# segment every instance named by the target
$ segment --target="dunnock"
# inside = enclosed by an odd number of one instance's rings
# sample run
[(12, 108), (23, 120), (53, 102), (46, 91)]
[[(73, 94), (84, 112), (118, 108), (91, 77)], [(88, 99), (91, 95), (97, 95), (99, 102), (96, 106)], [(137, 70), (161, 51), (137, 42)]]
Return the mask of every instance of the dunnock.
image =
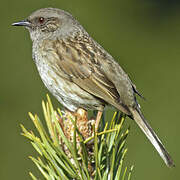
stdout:
[(145, 134), (150, 141), (154, 146), (162, 158), (169, 167), (174, 166), (173, 161), (161, 142), (153, 130), (147, 122), (141, 112), (140, 107), (136, 99), (136, 94), (141, 96), (128, 76), (120, 66), (113, 58), (110, 54), (103, 49), (97, 42), (92, 39), (86, 31), (72, 15), (65, 11), (53, 8), (45, 8), (34, 12), (25, 20), (11, 24), (14, 26), (24, 26), (29, 30), (33, 45), (32, 52), (33, 50), (33, 58), (43, 82), (48, 89), (57, 99), (61, 104), (74, 113), (79, 108), (97, 110), (99, 111), (97, 118), (96, 127), (97, 129), (100, 118), (105, 105), (111, 105), (135, 120), (135, 121)]

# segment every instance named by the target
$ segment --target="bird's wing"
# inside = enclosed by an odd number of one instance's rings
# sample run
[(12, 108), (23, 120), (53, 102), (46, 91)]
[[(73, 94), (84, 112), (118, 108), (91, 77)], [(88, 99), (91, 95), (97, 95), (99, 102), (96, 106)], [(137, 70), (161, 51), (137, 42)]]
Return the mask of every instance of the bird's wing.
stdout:
[[(105, 52), (98, 44), (95, 44), (97, 49), (93, 49), (93, 45), (88, 48), (89, 44), (81, 43), (72, 44), (74, 42), (65, 43), (58, 41), (57, 43), (53, 43), (46, 53), (49, 52), (51, 57), (47, 63), (52, 63), (51, 66), (56, 68), (58, 75), (68, 79), (69, 81), (73, 82), (86, 91), (91, 94), (101, 99), (114, 106), (118, 109), (127, 114), (131, 116), (142, 130), (161, 156), (168, 166), (173, 166), (174, 164), (169, 154), (165, 149), (161, 142), (155, 133), (145, 119), (136, 103), (134, 93), (138, 93), (135, 87), (132, 83), (128, 76), (118, 64), (114, 61), (112, 57)], [(99, 47), (101, 50), (97, 51)]]
[(56, 56), (55, 68), (58, 69), (58, 72), (64, 72), (60, 74), (64, 74), (64, 77), (73, 82), (81, 88), (93, 95), (112, 105), (123, 112), (129, 115), (130, 113), (127, 107), (122, 103), (121, 102), (121, 98), (116, 88), (113, 83), (109, 80), (105, 74), (101, 69), (101, 66), (97, 61), (94, 54), (85, 47), (84, 44), (74, 44), (70, 41), (69, 43), (58, 40), (58, 42), (54, 43), (53, 44), (53, 51), (51, 51), (51, 52), (55, 58)]

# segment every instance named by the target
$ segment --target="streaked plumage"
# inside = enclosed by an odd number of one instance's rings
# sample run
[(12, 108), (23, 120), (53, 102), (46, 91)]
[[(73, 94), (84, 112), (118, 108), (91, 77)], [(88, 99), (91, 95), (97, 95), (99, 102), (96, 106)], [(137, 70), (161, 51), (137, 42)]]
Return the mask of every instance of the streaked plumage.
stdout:
[(27, 20), (12, 24), (15, 25), (21, 25), (26, 26), (30, 33), (33, 44), (33, 57), (40, 75), (44, 83), (49, 90), (59, 101), (63, 105), (69, 110), (74, 112), (79, 108), (103, 111), (105, 105), (109, 104), (131, 117), (139, 126), (154, 146), (160, 155), (168, 166), (173, 166), (174, 164), (170, 156), (154, 132), (145, 119), (141, 112), (135, 96), (136, 94), (140, 95), (135, 86), (131, 81), (128, 76), (111, 55), (106, 52), (98, 43), (94, 41), (79, 23), (78, 21), (73, 18), (71, 14), (59, 9), (49, 8), (45, 8), (36, 11), (29, 16)]

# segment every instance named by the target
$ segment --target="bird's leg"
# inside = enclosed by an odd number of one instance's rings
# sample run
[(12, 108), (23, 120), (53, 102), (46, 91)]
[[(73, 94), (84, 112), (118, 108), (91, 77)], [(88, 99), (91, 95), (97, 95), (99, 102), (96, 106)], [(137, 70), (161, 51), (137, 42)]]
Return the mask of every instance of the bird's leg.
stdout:
[(98, 127), (103, 113), (103, 111), (98, 111), (96, 118), (95, 127), (95, 132), (97, 132), (98, 131)]

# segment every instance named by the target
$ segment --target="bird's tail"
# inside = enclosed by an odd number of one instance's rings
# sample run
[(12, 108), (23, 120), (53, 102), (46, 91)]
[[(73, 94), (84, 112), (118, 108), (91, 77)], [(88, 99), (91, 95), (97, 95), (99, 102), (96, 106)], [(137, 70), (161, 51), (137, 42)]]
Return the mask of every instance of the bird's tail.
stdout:
[(153, 130), (144, 117), (140, 110), (141, 109), (138, 109), (130, 108), (130, 110), (132, 114), (135, 121), (147, 137), (153, 145), (157, 151), (168, 167), (172, 167), (175, 166), (173, 161), (171, 157), (167, 151), (166, 150), (162, 143), (157, 136)]

